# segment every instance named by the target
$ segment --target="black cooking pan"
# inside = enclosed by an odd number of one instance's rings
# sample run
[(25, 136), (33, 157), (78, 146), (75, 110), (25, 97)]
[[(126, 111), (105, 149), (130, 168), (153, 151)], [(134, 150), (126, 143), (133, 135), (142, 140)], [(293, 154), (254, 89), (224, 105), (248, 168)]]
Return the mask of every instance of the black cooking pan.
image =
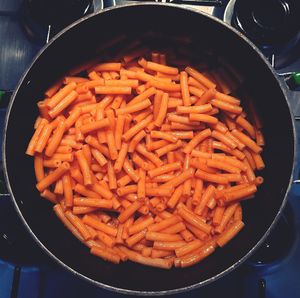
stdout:
[[(27, 229), (40, 246), (55, 260), (68, 270), (100, 287), (124, 293), (147, 295), (170, 294), (192, 289), (208, 284), (233, 270), (247, 259), (262, 243), (278, 219), (286, 202), (286, 195), (290, 186), (294, 163), (295, 145), (295, 135), (293, 122), (284, 89), (273, 70), (256, 47), (239, 33), (215, 18), (192, 10), (172, 5), (149, 4), (145, 3), (103, 10), (73, 24), (51, 41), (38, 55), (20, 82), (9, 105), (6, 121), (3, 159), (7, 183), (18, 213)], [(35, 103), (43, 98), (43, 91), (68, 70), (86, 59), (95, 57), (97, 50), (109, 41), (137, 35), (141, 38), (150, 30), (163, 37), (162, 42), (175, 49), (186, 46), (182, 41), (175, 45), (167, 38), (176, 35), (190, 35), (194, 43), (188, 50), (195, 56), (203, 55), (203, 50), (214, 55), (220, 55), (239, 70), (244, 78), (243, 90), (250, 94), (263, 120), (263, 131), (266, 141), (263, 157), (267, 166), (262, 174), (265, 180), (254, 199), (243, 203), (245, 227), (237, 237), (222, 249), (218, 249), (214, 254), (195, 266), (185, 269), (162, 270), (143, 266), (129, 262), (118, 265), (111, 264), (91, 255), (88, 249), (72, 236), (55, 216), (49, 203), (41, 199), (36, 189), (32, 158), (25, 155), (26, 146), (32, 134), (34, 121), (38, 113)], [(125, 40), (121, 46), (128, 45)]]

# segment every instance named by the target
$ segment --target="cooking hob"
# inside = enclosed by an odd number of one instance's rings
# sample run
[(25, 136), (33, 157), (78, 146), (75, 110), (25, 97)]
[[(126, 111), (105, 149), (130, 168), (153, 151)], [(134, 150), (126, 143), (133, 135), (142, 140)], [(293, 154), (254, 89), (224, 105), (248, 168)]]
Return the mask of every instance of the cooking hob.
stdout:
[[(223, 296), (235, 298), (263, 298), (300, 297), (300, 241), (300, 185), (296, 185), (300, 180), (300, 169), (297, 162), (295, 169), (293, 185), (289, 193), (287, 205), (279, 222), (267, 240), (253, 257), (235, 271), (207, 286), (190, 292), (174, 295), (178, 297), (216, 297)], [(75, 298), (118, 297), (125, 296), (95, 287), (61, 268), (46, 255), (41, 250), (25, 231), (9, 197), (6, 193), (4, 179), (0, 176), (0, 235), (0, 298)], [(52, 5), (61, 5), (65, 2), (74, 3), (73, 12), (67, 21), (62, 18), (53, 18), (52, 7), (48, 7), (48, 14), (44, 13), (46, 0), (0, 0), (0, 129), (2, 134), (6, 107), (10, 96), (22, 74), (35, 55), (47, 41), (69, 22), (81, 15), (85, 15), (105, 7), (125, 4), (134, 1), (114, 0), (72, 1), (52, 0)], [(269, 59), (284, 81), (294, 72), (300, 70), (299, 29), (289, 40), (289, 48), (284, 47), (284, 52), (265, 44), (260, 45), (261, 49)], [(234, 11), (237, 0), (221, 1), (207, 0), (205, 6), (197, 5), (184, 4), (218, 17), (235, 26), (236, 11)], [(289, 91), (288, 99), (296, 119), (300, 119), (300, 91)], [(296, 135), (300, 136), (300, 122), (296, 121)], [(276, 1), (282, 3), (286, 1), (266, 0), (270, 5)], [(212, 6), (208, 4), (219, 5), (223, 1), (223, 6)], [(28, 2), (35, 7), (28, 9)], [(300, 150), (297, 155), (300, 161)], [(61, 12), (65, 8), (60, 6)]]

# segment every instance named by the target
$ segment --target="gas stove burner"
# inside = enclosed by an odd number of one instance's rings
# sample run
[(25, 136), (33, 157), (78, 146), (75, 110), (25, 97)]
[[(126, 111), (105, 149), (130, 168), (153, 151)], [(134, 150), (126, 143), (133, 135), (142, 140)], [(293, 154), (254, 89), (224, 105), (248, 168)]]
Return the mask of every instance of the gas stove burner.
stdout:
[(48, 25), (64, 27), (86, 14), (91, 6), (91, 0), (27, 0), (28, 9), (31, 14), (32, 18), (42, 25), (48, 26)]
[(16, 212), (11, 201), (9, 199), (5, 199), (1, 198), (0, 211), (0, 216), (3, 220), (0, 224), (0, 260), (4, 260), (9, 262), (13, 264), (21, 265), (33, 265), (50, 264), (51, 262), (49, 257), (44, 254), (29, 235), (28, 233), (24, 228), (22, 223), (17, 216)]
[(85, 15), (102, 9), (104, 5), (102, 0), (15, 0), (13, 1), (6, 1), (0, 4), (0, 39), (2, 42), (0, 48), (0, 90), (13, 91), (22, 74), (30, 64), (35, 55), (51, 38), (71, 22)]
[(49, 38), (71, 23), (83, 16), (93, 11), (93, 5), (92, 0), (26, 0), (23, 4), (23, 25), (26, 32), (33, 41), (37, 41), (43, 43), (47, 42)]
[(224, 21), (230, 24), (245, 35), (258, 46), (269, 59), (272, 65), (276, 68), (280, 68), (284, 67), (293, 61), (298, 55), (300, 47), (299, 43), (300, 35), (300, 2), (297, 0), (254, 0), (250, 1), (246, 0), (230, 0), (227, 6), (224, 15)]
[(266, 240), (257, 252), (252, 256), (248, 262), (252, 266), (269, 266), (280, 263), (289, 253), (295, 241), (296, 237), (296, 233), (294, 220), (291, 208), (288, 204), (278, 222)]
[(299, 16), (297, 0), (254, 0), (250, 1), (246, 0), (236, 0), (234, 9), (233, 24), (252, 40), (263, 47), (278, 46), (288, 43), (297, 36), (299, 29)]

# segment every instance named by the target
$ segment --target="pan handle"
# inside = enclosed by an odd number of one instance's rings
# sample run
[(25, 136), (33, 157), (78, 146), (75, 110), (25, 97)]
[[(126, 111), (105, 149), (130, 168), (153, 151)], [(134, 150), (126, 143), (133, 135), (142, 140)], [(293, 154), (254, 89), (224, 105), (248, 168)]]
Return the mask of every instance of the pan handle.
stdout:
[[(296, 91), (297, 88), (300, 87), (300, 72), (296, 71), (292, 71), (288, 72), (285, 72), (281, 73), (277, 72), (277, 75), (282, 78), (283, 78), (287, 86), (290, 91)], [(272, 55), (266, 56), (270, 63), (273, 68), (275, 69), (275, 54), (270, 54)]]
[(279, 78), (280, 77), (283, 77), (289, 89), (292, 91), (296, 90), (299, 86), (300, 88), (300, 72), (287, 72), (285, 73), (278, 73)]

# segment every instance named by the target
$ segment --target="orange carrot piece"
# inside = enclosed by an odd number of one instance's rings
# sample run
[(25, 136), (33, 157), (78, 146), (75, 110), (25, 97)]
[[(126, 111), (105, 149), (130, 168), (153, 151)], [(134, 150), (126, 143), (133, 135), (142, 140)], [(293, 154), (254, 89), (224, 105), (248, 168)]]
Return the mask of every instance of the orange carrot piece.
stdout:
[(74, 206), (94, 207), (97, 208), (111, 209), (113, 204), (112, 201), (112, 200), (101, 199), (89, 198), (74, 198)]
[(192, 150), (201, 142), (212, 134), (211, 130), (210, 129), (206, 129), (200, 132), (184, 147), (183, 152), (186, 153), (191, 153)]
[(202, 247), (197, 251), (194, 254), (193, 252), (190, 254), (180, 259), (180, 266), (183, 268), (189, 267), (199, 262), (211, 254), (215, 251), (215, 246), (209, 243)]
[(172, 67), (157, 63), (149, 61), (147, 61), (146, 64), (145, 68), (151, 70), (158, 72), (161, 72), (167, 74), (174, 75), (178, 74), (178, 69), (174, 67)]
[(44, 94), (46, 94), (44, 95), (50, 98), (58, 91), (62, 84), (63, 80), (61, 79), (60, 79), (56, 82), (46, 90)]
[(211, 232), (212, 227), (209, 225), (205, 223), (196, 215), (192, 213), (186, 209), (181, 207), (182, 208), (178, 208), (178, 214), (187, 222), (195, 227), (208, 234)]
[(186, 72), (185, 71), (181, 71), (183, 72), (180, 72), (180, 84), (181, 90), (184, 106), (191, 106), (190, 93), (188, 85), (188, 76)]
[(230, 220), (233, 216), (235, 212), (237, 207), (238, 207), (238, 203), (234, 203), (234, 204), (228, 206), (225, 210), (223, 214), (222, 220), (221, 221), (219, 225), (215, 228), (215, 232), (221, 234), (224, 230), (226, 226)]
[(74, 236), (82, 242), (84, 241), (84, 240), (81, 234), (77, 229), (68, 219), (65, 215), (63, 210), (60, 204), (56, 204), (53, 208), (54, 211), (57, 216), (62, 222), (71, 232)]
[(155, 131), (153, 129), (150, 133), (151, 138), (154, 138), (163, 139), (173, 143), (175, 143), (179, 140), (178, 139), (176, 136), (172, 135), (169, 134), (164, 132), (159, 131)]
[(96, 246), (92, 246), (90, 250), (91, 254), (95, 255), (105, 260), (107, 260), (113, 263), (118, 264), (120, 261), (120, 256), (116, 254), (112, 254), (112, 253), (102, 248)]
[(216, 241), (219, 246), (222, 247), (226, 245), (232, 238), (236, 236), (237, 233), (244, 227), (244, 223), (240, 220), (235, 222), (218, 237)]
[(123, 211), (118, 217), (119, 222), (123, 223), (130, 217), (142, 206), (142, 202), (136, 201)]
[(72, 212), (68, 210), (65, 213), (66, 218), (72, 223), (79, 232), (85, 241), (91, 239), (91, 235), (86, 227), (83, 223), (80, 218), (73, 214)]
[(193, 114), (193, 113), (189, 115), (189, 119), (192, 121), (197, 121), (206, 123), (211, 124), (216, 124), (218, 123), (218, 119), (215, 117), (205, 114)]
[(49, 186), (55, 182), (67, 172), (70, 168), (70, 164), (66, 162), (63, 162), (60, 167), (59, 167), (53, 171), (53, 172), (46, 176), (36, 184), (36, 188), (41, 192), (43, 191)]
[(116, 237), (117, 233), (117, 229), (113, 227), (111, 227), (90, 216), (91, 215), (85, 215), (82, 220), (84, 224), (88, 225), (96, 229), (97, 230), (101, 231), (111, 236)]
[(190, 242), (183, 246), (176, 249), (175, 252), (176, 256), (179, 257), (183, 257), (183, 256), (188, 254), (194, 251), (199, 248), (203, 245), (203, 242), (198, 239), (195, 240)]
[(142, 264), (149, 266), (156, 267), (164, 269), (170, 269), (173, 263), (173, 260), (171, 259), (152, 258), (148, 257), (144, 257), (141, 255), (131, 250), (130, 250), (123, 246), (118, 247), (127, 255), (129, 260)]
[(100, 72), (107, 71), (120, 71), (121, 67), (121, 63), (102, 63), (100, 64), (99, 64), (93, 67), (94, 71)]
[(92, 183), (92, 177), (90, 171), (89, 165), (84, 155), (82, 150), (78, 150), (75, 154), (76, 157), (80, 167), (84, 180), (84, 185), (91, 185)]
[(248, 132), (250, 136), (254, 139), (255, 137), (255, 129), (253, 125), (243, 117), (242, 116), (238, 116), (236, 119), (236, 123), (239, 125)]
[(199, 203), (196, 207), (194, 211), (195, 214), (202, 215), (203, 212), (205, 207), (211, 198), (213, 198), (215, 191), (215, 187), (211, 184), (210, 184), (203, 193), (201, 199)]
[(133, 104), (129, 106), (123, 107), (125, 108), (120, 108), (116, 110), (116, 114), (119, 115), (128, 114), (138, 112), (145, 109), (151, 105), (151, 101), (149, 99), (145, 99), (145, 100), (139, 102), (135, 104)]
[(170, 234), (158, 232), (148, 231), (145, 236), (147, 240), (154, 241), (160, 241), (171, 242), (178, 241), (182, 240), (182, 237), (179, 235)]
[(107, 166), (107, 171), (109, 186), (110, 189), (115, 189), (117, 188), (117, 184), (116, 175), (114, 168), (111, 161), (108, 161)]
[(73, 193), (72, 188), (70, 175), (68, 174), (66, 174), (62, 177), (63, 189), (65, 201), (66, 206), (69, 207), (73, 206)]
[(48, 200), (54, 204), (57, 204), (57, 201), (56, 194), (52, 192), (47, 189), (46, 189), (40, 194), (41, 196), (42, 197)]
[(188, 106), (190, 107), (184, 106), (177, 106), (176, 108), (176, 112), (180, 114), (189, 114), (193, 113), (194, 114), (210, 112), (212, 109), (212, 105), (210, 104), (202, 104), (204, 105), (194, 106)]
[(129, 141), (131, 139), (142, 130), (152, 121), (153, 115), (149, 115), (143, 120), (139, 123), (138, 123), (133, 126), (123, 134), (122, 139), (125, 141)]
[(41, 154), (36, 154), (34, 157), (34, 165), (35, 175), (37, 182), (40, 182), (45, 176), (44, 169), (43, 158)]
[(125, 116), (121, 115), (120, 114), (117, 118), (115, 129), (115, 143), (117, 150), (120, 150), (121, 148), (122, 140), (122, 136), (124, 129), (125, 120)]
[(142, 169), (140, 167), (139, 172), (139, 179), (137, 189), (137, 195), (139, 199), (144, 199), (146, 196), (146, 172)]
[(86, 134), (93, 131), (101, 129), (106, 128), (110, 125), (108, 118), (106, 118), (101, 120), (100, 120), (90, 123), (85, 124), (80, 127), (80, 131), (84, 134)]
[(159, 127), (161, 126), (166, 116), (167, 109), (168, 105), (169, 96), (168, 93), (163, 93), (159, 110), (155, 121), (155, 125)]
[(146, 230), (145, 229), (131, 236), (126, 239), (126, 242), (129, 247), (131, 247), (142, 240), (143, 239), (144, 239), (146, 234)]
[(224, 195), (224, 201), (228, 203), (230, 202), (239, 200), (247, 197), (254, 194), (257, 190), (257, 187), (253, 184), (250, 185), (245, 187), (241, 189), (230, 192), (226, 192)]
[(205, 87), (210, 88), (215, 88), (216, 86), (216, 85), (203, 75), (201, 73), (194, 69), (190, 67), (186, 67), (185, 70), (188, 74), (205, 86)]
[(50, 109), (54, 108), (58, 103), (59, 103), (66, 97), (76, 88), (76, 83), (74, 82), (72, 82), (68, 84), (61, 89), (55, 94), (47, 101), (47, 107)]
[(230, 132), (243, 143), (253, 151), (256, 153), (260, 153), (262, 150), (262, 148), (255, 143), (252, 139), (243, 133), (235, 129)]

